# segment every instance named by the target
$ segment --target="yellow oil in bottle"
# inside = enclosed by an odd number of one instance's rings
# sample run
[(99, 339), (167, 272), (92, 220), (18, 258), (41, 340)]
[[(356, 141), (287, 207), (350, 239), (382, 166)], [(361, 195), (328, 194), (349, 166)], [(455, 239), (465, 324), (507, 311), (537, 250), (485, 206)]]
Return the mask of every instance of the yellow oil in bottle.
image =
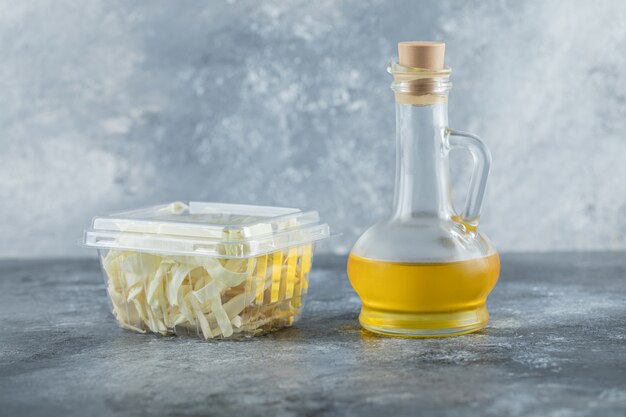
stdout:
[(469, 260), (446, 263), (407, 263), (372, 260), (350, 254), (348, 262), (348, 276), (353, 287), (362, 300), (362, 310), (359, 318), (362, 326), (368, 330), (383, 334), (412, 337), (439, 337), (464, 334), (481, 329), (487, 324), (489, 317), (485, 304), (487, 297), (496, 284), (499, 275), (500, 265), (498, 253)]

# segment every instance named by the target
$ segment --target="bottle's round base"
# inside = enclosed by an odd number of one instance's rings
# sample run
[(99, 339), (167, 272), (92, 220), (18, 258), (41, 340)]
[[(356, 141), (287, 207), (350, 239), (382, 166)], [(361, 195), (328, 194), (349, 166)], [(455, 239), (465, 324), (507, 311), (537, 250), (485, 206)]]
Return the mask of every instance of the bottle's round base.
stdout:
[(375, 310), (363, 306), (359, 318), (362, 327), (369, 331), (388, 336), (424, 338), (457, 336), (477, 331), (485, 327), (489, 320), (489, 315), (484, 304), (478, 307), (466, 310), (449, 312), (425, 313), (403, 313)]

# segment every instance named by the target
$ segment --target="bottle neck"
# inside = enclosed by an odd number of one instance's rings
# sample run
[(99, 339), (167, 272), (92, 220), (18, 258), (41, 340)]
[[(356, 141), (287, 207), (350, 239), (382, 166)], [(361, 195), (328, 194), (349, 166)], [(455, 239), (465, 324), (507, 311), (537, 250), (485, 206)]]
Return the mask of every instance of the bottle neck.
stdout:
[(408, 221), (424, 218), (449, 217), (452, 211), (451, 207), (449, 171), (447, 158), (444, 153), (444, 137), (447, 124), (447, 102), (440, 102), (428, 105), (396, 104), (396, 138), (397, 144), (395, 192), (393, 214), (392, 220), (401, 221)]

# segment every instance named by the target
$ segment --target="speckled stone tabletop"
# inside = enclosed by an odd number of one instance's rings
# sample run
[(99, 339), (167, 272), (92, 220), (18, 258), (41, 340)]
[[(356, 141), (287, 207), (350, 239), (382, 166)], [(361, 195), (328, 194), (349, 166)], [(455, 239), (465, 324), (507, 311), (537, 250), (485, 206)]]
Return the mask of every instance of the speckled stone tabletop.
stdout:
[(345, 257), (318, 257), (315, 261), (306, 311), (295, 327), (259, 338), (236, 342), (205, 342), (193, 339), (134, 334), (118, 328), (109, 310), (97, 260), (0, 261), (0, 416), (163, 416), (186, 415), (246, 416), (303, 415), (395, 416), (404, 415), (455, 416), (626, 416), (626, 253), (504, 254), (502, 276), (488, 303), (493, 319), (483, 332), (454, 338), (425, 340), (381, 338), (360, 330), (357, 320), (359, 302), (345, 276)]

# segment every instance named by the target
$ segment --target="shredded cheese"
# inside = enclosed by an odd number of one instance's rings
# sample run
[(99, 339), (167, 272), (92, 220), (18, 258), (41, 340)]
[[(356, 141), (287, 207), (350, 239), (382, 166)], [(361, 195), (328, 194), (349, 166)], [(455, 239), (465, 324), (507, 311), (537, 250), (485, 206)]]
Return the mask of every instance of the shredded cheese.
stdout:
[(147, 331), (164, 335), (183, 334), (194, 332), (206, 339), (256, 335), (271, 330), (291, 325), (300, 312), (302, 296), (306, 293), (310, 268), (311, 244), (287, 249), (249, 259), (223, 259), (199, 256), (175, 256), (145, 253), (136, 251), (110, 250), (101, 258), (107, 281), (107, 290), (111, 301), (113, 314), (123, 328), (143, 333)]

